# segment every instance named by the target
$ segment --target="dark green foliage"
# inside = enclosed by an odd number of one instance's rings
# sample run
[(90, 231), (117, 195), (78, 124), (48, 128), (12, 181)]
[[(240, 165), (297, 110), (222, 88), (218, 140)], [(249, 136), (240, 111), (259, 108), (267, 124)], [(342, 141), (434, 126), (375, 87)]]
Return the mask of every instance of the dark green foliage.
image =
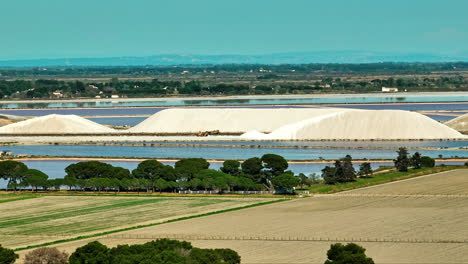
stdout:
[(0, 264), (13, 264), (19, 256), (16, 254), (15, 253), (13, 250), (5, 248), (0, 245)]
[(283, 173), (288, 167), (288, 162), (281, 156), (274, 154), (266, 154), (262, 156), (261, 160), (263, 163), (264, 168), (269, 169), (270, 169), (270, 172), (274, 175), (278, 175)]
[(108, 247), (99, 242), (95, 241), (87, 244), (87, 245), (77, 248), (75, 252), (71, 254), (69, 260), (69, 264), (112, 264), (111, 259), (110, 251)]
[(374, 262), (371, 258), (367, 257), (365, 253), (365, 249), (357, 244), (351, 243), (344, 245), (340, 243), (335, 243), (337, 244), (332, 244), (330, 248), (327, 253), (328, 258), (325, 262), (325, 264), (374, 264)]
[(322, 168), (322, 178), (323, 178), (325, 183), (328, 184), (335, 184), (338, 182), (336, 178), (335, 177), (335, 168), (330, 166), (325, 166), (323, 170)]
[(239, 161), (233, 160), (227, 160), (223, 162), (223, 166), (219, 169), (223, 172), (234, 176), (239, 176), (241, 173), (240, 167), (241, 165)]
[(180, 160), (175, 163), (175, 168), (176, 174), (179, 180), (180, 179), (186, 180), (188, 181), (195, 177), (195, 174), (202, 170), (207, 169), (208, 169), (210, 164), (205, 159), (201, 158), (187, 158), (189, 159), (184, 159)]
[(409, 165), (410, 167), (410, 160), (408, 157), (409, 154), (408, 153), (407, 149), (403, 147), (402, 147), (397, 151), (398, 155), (397, 157), (394, 161), (395, 167), (398, 171), (403, 172), (409, 171), (408, 170)]
[(351, 182), (356, 180), (356, 173), (352, 163), (352, 158), (349, 154), (343, 158), (335, 161), (334, 168), (327, 166), (322, 170), (322, 176), (326, 184), (331, 184)]
[(82, 162), (72, 164), (65, 168), (67, 175), (75, 177), (77, 179), (105, 178), (114, 178), (112, 177), (123, 178), (128, 177), (125, 172), (122, 176), (123, 171), (114, 167), (110, 164), (97, 161), (88, 161)]
[(10, 160), (6, 160), (8, 161), (1, 161), (0, 164), (0, 178), (7, 180), (9, 185), (13, 183), (15, 186), (18, 181), (22, 181), (25, 177), (28, 170), (27, 166), (24, 163)]
[(271, 181), (275, 189), (276, 190), (282, 192), (292, 192), (293, 188), (299, 185), (300, 181), (300, 179), (292, 174), (287, 172), (277, 176), (274, 176)]
[(417, 153), (414, 153), (410, 160), (411, 165), (414, 169), (418, 169), (421, 168), (422, 164), (422, 158), (420, 153), (419, 152), (415, 152)]
[(255, 158), (250, 158), (246, 160), (241, 164), (242, 172), (242, 173), (248, 177), (253, 179), (254, 180), (258, 180), (263, 168), (262, 160), (257, 157), (253, 157)]
[(44, 187), (48, 186), (48, 175), (38, 170), (34, 169), (28, 169), (28, 170), (25, 175), (26, 175), (25, 179), (22, 181), (22, 185), (30, 186), (35, 190), (37, 190), (38, 186), (42, 186)]
[(367, 162), (365, 162), (360, 164), (359, 169), (358, 175), (362, 178), (371, 177), (372, 175), (372, 171), (371, 164)]
[(435, 166), (435, 159), (432, 158), (427, 156), (423, 156), (422, 158), (421, 156), (421, 167), (431, 168)]
[(167, 181), (176, 181), (176, 175), (174, 170), (172, 166), (162, 164), (158, 161), (154, 160), (147, 160), (140, 163), (136, 169), (132, 171), (133, 176), (137, 178), (142, 178), (152, 180), (163, 179)]
[(193, 248), (189, 242), (166, 239), (160, 239), (143, 244), (129, 245), (120, 245), (110, 249), (98, 242), (92, 242), (76, 250), (70, 257), (69, 264), (152, 264), (156, 263), (161, 264), (240, 264), (240, 257), (235, 251), (228, 249), (205, 249)]

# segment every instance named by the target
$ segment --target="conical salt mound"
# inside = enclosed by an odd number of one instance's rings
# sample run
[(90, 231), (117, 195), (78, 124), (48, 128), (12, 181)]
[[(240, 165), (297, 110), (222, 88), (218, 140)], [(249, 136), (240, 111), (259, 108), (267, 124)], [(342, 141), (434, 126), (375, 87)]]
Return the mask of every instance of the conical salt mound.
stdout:
[(180, 108), (178, 109), (169, 109), (161, 111), (155, 114), (129, 130), (129, 132), (136, 133), (195, 133), (201, 131), (209, 131), (218, 130), (222, 133), (243, 133), (251, 130), (255, 130), (263, 132), (270, 132), (284, 125), (328, 113), (351, 111), (346, 109), (324, 108), (278, 108), (270, 109), (248, 108)]
[(51, 115), (43, 116), (0, 127), (0, 134), (90, 134), (111, 133), (115, 132), (115, 130), (78, 116), (74, 115), (61, 115), (53, 114)]
[(251, 131), (242, 135), (243, 138), (252, 139), (306, 140), (401, 140), (424, 139), (456, 139), (465, 137), (461, 133), (419, 113), (399, 110), (352, 110), (354, 111), (333, 112), (289, 124), (275, 130), (269, 134), (261, 134)]
[(445, 125), (454, 129), (460, 132), (464, 133), (468, 133), (468, 114), (465, 114), (460, 116), (446, 122), (445, 121)]

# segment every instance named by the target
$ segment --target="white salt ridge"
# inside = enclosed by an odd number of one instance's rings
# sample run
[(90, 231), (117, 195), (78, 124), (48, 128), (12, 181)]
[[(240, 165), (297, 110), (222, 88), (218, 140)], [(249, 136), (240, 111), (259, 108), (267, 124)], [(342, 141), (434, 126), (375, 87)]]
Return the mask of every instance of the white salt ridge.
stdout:
[(337, 112), (315, 117), (286, 125), (275, 130), (269, 134), (265, 134), (251, 131), (240, 136), (241, 138), (255, 140), (263, 140), (267, 139), (278, 140), (376, 140), (397, 140), (420, 139), (459, 139), (467, 137), (457, 131), (442, 124), (428, 117), (418, 113), (399, 110), (354, 110), (350, 111)]
[(115, 130), (104, 126), (84, 118), (74, 115), (61, 115), (53, 114), (34, 118), (0, 127), (0, 133), (7, 134), (88, 134), (111, 133), (115, 133)]
[(325, 114), (336, 112), (353, 111), (353, 110), (330, 108), (279, 108), (269, 109), (247, 108), (179, 108), (177, 109), (166, 109), (155, 114), (134, 127), (129, 129), (129, 132), (136, 133), (195, 133), (201, 131), (209, 131), (218, 130), (225, 133), (244, 133), (253, 130), (264, 132), (270, 132), (285, 125)]
[(468, 132), (468, 114), (465, 114), (460, 116), (446, 122), (445, 121), (445, 125), (454, 129), (461, 132)]

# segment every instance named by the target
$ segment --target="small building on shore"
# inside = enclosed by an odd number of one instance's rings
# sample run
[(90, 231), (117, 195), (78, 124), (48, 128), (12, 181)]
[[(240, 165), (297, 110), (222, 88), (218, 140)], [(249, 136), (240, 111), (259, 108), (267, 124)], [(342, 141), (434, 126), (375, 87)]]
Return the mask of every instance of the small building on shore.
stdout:
[(398, 92), (398, 88), (390, 87), (382, 87), (382, 92)]

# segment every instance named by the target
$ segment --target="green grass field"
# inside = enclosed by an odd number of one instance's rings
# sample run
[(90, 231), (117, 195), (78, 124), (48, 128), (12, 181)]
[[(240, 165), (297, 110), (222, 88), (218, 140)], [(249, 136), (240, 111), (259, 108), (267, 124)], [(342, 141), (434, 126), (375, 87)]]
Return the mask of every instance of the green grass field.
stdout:
[(467, 168), (463, 166), (445, 166), (443, 167), (425, 168), (417, 169), (413, 169), (407, 172), (402, 172), (392, 171), (376, 174), (370, 178), (358, 178), (357, 181), (353, 182), (332, 185), (322, 184), (317, 184), (310, 187), (309, 190), (312, 193), (333, 193), (355, 189), (389, 182), (411, 178), (424, 175), (457, 169)]

